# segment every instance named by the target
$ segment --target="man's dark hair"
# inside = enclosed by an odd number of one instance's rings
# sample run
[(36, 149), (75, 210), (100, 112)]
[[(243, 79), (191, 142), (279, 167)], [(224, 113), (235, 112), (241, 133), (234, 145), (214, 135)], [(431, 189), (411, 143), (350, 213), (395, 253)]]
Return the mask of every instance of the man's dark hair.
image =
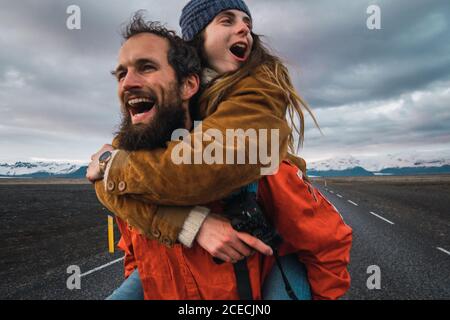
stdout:
[(200, 60), (195, 49), (187, 44), (183, 39), (176, 35), (176, 31), (169, 30), (159, 22), (155, 21), (145, 21), (144, 16), (145, 10), (140, 10), (134, 13), (129, 23), (122, 29), (122, 35), (125, 41), (138, 34), (143, 33), (150, 33), (166, 39), (168, 40), (169, 44), (168, 56), (167, 56), (169, 65), (175, 70), (178, 82), (182, 81), (187, 77), (194, 74), (200, 77), (201, 73), (201, 65)]

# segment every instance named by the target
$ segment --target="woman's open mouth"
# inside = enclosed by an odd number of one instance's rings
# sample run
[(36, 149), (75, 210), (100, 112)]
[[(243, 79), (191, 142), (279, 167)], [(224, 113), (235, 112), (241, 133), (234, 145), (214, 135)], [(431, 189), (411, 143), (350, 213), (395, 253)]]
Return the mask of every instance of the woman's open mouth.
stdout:
[(245, 61), (247, 58), (247, 45), (244, 43), (237, 43), (233, 45), (232, 45), (230, 49), (230, 51), (235, 58), (240, 61)]

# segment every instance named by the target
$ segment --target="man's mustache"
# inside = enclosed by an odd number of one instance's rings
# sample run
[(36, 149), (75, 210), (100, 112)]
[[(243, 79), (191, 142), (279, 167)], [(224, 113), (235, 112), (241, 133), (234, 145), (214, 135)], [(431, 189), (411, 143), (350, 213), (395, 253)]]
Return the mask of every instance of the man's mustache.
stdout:
[(135, 89), (130, 89), (124, 92), (123, 97), (123, 103), (125, 104), (132, 98), (148, 98), (154, 101), (157, 101), (157, 96), (155, 92), (151, 89), (141, 89), (133, 88)]

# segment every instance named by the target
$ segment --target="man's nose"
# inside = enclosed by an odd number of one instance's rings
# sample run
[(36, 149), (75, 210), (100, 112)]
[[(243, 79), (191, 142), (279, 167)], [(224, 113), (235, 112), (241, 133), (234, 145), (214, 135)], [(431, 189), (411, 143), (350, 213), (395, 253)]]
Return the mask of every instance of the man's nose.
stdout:
[(134, 88), (140, 88), (142, 85), (140, 77), (136, 72), (130, 70), (130, 71), (127, 72), (123, 80), (123, 81), (122, 85), (124, 90), (128, 90)]

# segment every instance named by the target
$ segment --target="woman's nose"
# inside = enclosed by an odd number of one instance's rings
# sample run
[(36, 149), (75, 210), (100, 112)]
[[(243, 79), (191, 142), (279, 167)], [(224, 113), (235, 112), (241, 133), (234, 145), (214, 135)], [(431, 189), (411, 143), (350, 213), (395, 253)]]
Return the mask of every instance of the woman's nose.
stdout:
[(250, 29), (248, 25), (243, 21), (239, 22), (238, 21), (237, 28), (237, 32), (238, 34), (242, 34), (246, 36), (249, 32), (250, 34)]

